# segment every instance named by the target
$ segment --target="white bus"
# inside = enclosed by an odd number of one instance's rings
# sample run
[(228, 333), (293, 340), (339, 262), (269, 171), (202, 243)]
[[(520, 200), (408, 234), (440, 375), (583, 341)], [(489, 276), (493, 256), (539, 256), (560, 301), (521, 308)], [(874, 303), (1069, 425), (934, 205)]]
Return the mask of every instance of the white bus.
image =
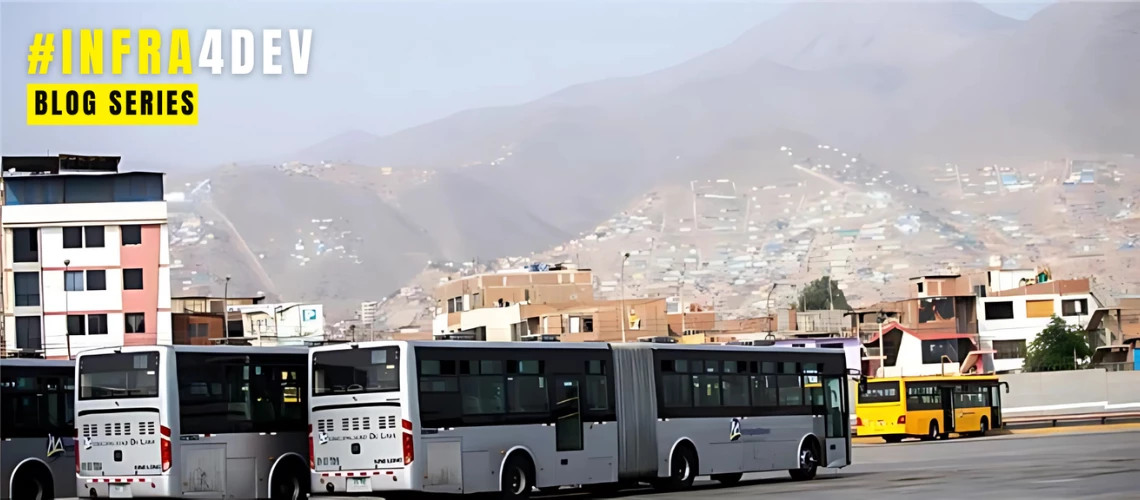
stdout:
[(828, 349), (662, 344), (431, 341), (427, 342), (370, 342), (317, 347), (311, 351), (309, 408), (311, 487), (314, 494), (386, 494), (397, 491), (460, 493), (500, 492), (506, 498), (527, 497), (533, 488), (546, 491), (569, 485), (606, 490), (644, 481), (662, 489), (686, 489), (698, 475), (706, 475), (725, 483), (736, 483), (744, 472), (788, 470), (794, 479), (812, 479), (818, 467), (843, 467), (850, 464), (850, 448), (847, 371), (843, 351)]
[(74, 362), (67, 360), (17, 359), (0, 360), (0, 476), (0, 498), (48, 500), (59, 497), (73, 497), (75, 493), (74, 473), (76, 466), (73, 448)]
[(307, 350), (303, 348), (275, 348), (216, 346), (151, 346), (98, 349), (79, 354), (75, 374), (78, 382), (75, 424), (79, 439), (77, 485), (79, 497), (167, 497), (200, 496), (215, 498), (303, 498), (308, 488), (305, 460), (305, 399)]

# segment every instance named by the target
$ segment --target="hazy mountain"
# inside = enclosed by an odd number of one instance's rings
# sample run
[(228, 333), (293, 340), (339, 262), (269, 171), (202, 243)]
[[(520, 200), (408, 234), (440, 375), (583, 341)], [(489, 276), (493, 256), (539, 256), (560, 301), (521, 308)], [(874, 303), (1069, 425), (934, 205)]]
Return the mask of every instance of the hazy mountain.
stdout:
[[(380, 242), (368, 244), (377, 285), (389, 285), (416, 269), (411, 258), (386, 259), (391, 255), (429, 255), (457, 259), (527, 253), (560, 242), (621, 210), (632, 198), (664, 182), (685, 181), (710, 170), (725, 176), (763, 176), (766, 163), (759, 148), (789, 137), (811, 137), (869, 153), (905, 169), (914, 159), (994, 161), (1011, 156), (1047, 156), (1066, 151), (1120, 152), (1140, 145), (1140, 129), (1131, 124), (1140, 113), (1140, 5), (1063, 3), (1046, 8), (1027, 22), (1012, 21), (973, 3), (880, 3), (868, 4), (801, 4), (748, 32), (728, 46), (667, 69), (642, 76), (581, 84), (524, 105), (473, 110), (384, 137), (353, 131), (298, 152), (298, 160), (347, 160), (362, 165), (437, 168), (433, 180), (401, 194), (396, 204), (349, 206), (352, 195), (340, 187), (327, 189), (318, 196), (340, 199), (324, 204), (312, 194), (314, 210), (350, 212)], [(268, 191), (251, 189), (226, 208), (237, 210)], [(270, 211), (256, 210), (260, 216), (238, 226), (261, 223)]]
[(888, 115), (894, 119), (888, 130), (901, 133), (900, 138), (928, 152), (977, 159), (1036, 153), (1040, 155), (1135, 152), (1140, 146), (1140, 130), (1134, 123), (1140, 112), (1140, 48), (1140, 3), (1062, 3), (1046, 8), (1015, 31), (983, 37), (917, 78), (900, 93)]

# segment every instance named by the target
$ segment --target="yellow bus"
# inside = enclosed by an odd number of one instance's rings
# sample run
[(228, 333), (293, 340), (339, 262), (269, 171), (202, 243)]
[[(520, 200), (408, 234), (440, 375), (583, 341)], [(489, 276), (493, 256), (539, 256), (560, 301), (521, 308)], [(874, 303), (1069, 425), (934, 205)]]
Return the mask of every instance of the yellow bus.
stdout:
[(951, 433), (962, 435), (984, 435), (988, 430), (1002, 427), (1000, 387), (1004, 384), (1008, 393), (1008, 385), (999, 381), (998, 376), (924, 376), (861, 379), (859, 383), (856, 410), (856, 427), (858, 436), (881, 436), (886, 442), (898, 442), (905, 438), (916, 437), (926, 440), (945, 438)]

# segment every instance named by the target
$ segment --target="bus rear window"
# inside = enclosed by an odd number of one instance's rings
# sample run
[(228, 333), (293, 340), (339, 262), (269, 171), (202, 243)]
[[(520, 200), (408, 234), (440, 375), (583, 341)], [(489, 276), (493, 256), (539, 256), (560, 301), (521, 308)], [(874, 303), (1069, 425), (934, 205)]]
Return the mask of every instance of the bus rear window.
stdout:
[(885, 403), (900, 402), (899, 388), (900, 384), (897, 382), (867, 382), (859, 385), (859, 403)]
[(313, 354), (313, 395), (318, 396), (334, 394), (399, 391), (400, 386), (399, 350), (396, 346), (370, 349), (353, 349), (317, 352)]
[(159, 396), (158, 379), (158, 370), (159, 353), (122, 353), (81, 356), (79, 363), (80, 387), (79, 400), (131, 398), (154, 397)]

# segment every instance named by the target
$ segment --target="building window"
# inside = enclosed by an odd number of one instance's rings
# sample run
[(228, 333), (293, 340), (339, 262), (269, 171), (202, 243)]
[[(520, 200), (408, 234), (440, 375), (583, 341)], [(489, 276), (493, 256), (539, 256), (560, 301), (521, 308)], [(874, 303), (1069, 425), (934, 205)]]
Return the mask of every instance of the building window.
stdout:
[(67, 335), (86, 335), (85, 324), (85, 315), (67, 315)]
[(1026, 300), (1026, 318), (1050, 318), (1054, 313), (1054, 302), (1051, 298), (1047, 300)]
[(126, 313), (124, 317), (125, 321), (125, 333), (145, 333), (145, 313)]
[(63, 248), (82, 248), (83, 244), (83, 227), (63, 227)]
[(132, 245), (138, 245), (142, 243), (141, 234), (141, 225), (124, 225), (120, 226), (121, 234), (121, 243), (123, 246)]
[(88, 270), (86, 273), (86, 289), (90, 291), (94, 290), (97, 291), (106, 290), (106, 270)]
[(13, 233), (13, 262), (38, 262), (38, 229), (22, 228), (12, 229)]
[(188, 325), (188, 337), (192, 339), (197, 338), (208, 338), (208, 324), (204, 323), (192, 323)]
[(923, 293), (924, 291), (924, 283), (920, 282), (918, 283), (917, 284), (917, 292), (919, 293)]
[(16, 333), (16, 347), (19, 349), (42, 350), (43, 346), (43, 339), (41, 333), (40, 316), (33, 316), (29, 317), (15, 317)]
[(101, 248), (105, 246), (105, 230), (104, 226), (90, 226), (80, 227), (63, 227), (63, 248)]
[(944, 339), (942, 340), (925, 340), (921, 341), (922, 355), (922, 364), (938, 364), (942, 362), (942, 356), (948, 357), (950, 362), (959, 362), (959, 357), (957, 339)]
[(35, 272), (15, 272), (14, 279), (15, 306), (19, 307), (24, 306), (40, 306), (39, 279), (39, 273)]
[(65, 291), (84, 291), (84, 271), (65, 271)]
[(104, 226), (84, 226), (85, 240), (85, 247), (90, 248), (101, 248), (105, 246), (105, 230)]
[(515, 323), (510, 325), (511, 333), (511, 337), (513, 341), (519, 341), (524, 336), (529, 335), (528, 324), (526, 321), (521, 321), (523, 322)]
[(107, 322), (108, 316), (107, 314), (92, 314), (87, 316), (88, 331), (87, 332), (88, 335), (107, 334), (108, 330)]
[(143, 273), (142, 269), (123, 269), (123, 290), (143, 290)]
[(1014, 319), (1014, 311), (1012, 301), (1003, 301), (1001, 302), (986, 302), (984, 305), (984, 312), (985, 320), (995, 320)]
[(1025, 340), (996, 340), (992, 342), (995, 352), (995, 359), (1020, 359), (1025, 358), (1027, 349)]
[(1066, 299), (1062, 300), (1062, 316), (1076, 316), (1089, 315), (1088, 303), (1087, 299)]

